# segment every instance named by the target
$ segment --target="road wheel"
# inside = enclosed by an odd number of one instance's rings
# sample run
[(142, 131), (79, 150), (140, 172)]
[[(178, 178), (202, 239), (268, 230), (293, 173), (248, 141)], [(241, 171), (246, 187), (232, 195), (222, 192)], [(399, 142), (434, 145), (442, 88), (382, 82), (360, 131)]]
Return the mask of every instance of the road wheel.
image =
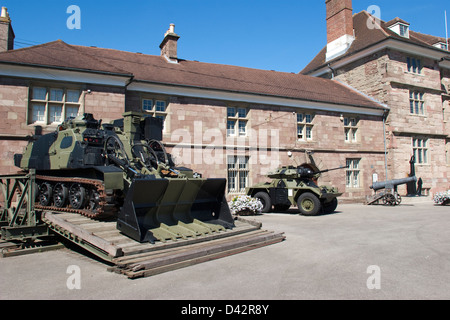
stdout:
[(327, 203), (324, 203), (323, 206), (323, 210), (324, 214), (329, 214), (335, 211), (337, 207), (338, 203), (338, 202), (337, 198), (333, 198), (333, 200)]
[(45, 182), (41, 184), (39, 190), (39, 201), (40, 205), (45, 206), (49, 206), (51, 203), (53, 196), (53, 189), (50, 183)]
[(54, 187), (53, 192), (53, 200), (54, 204), (56, 207), (61, 208), (65, 207), (68, 201), (68, 191), (67, 187), (63, 184), (58, 184)]
[(95, 189), (91, 189), (89, 192), (89, 198), (88, 207), (91, 211), (96, 212), (100, 205), (100, 196), (99, 192)]
[(69, 194), (69, 200), (72, 207), (72, 208), (77, 209), (82, 209), (84, 206), (87, 200), (87, 195), (86, 190), (81, 184), (75, 183), (70, 187)]
[(301, 194), (297, 201), (297, 205), (299, 210), (302, 215), (310, 216), (317, 215), (321, 210), (321, 204), (318, 198), (314, 194), (309, 192), (304, 192), (306, 193)]
[(262, 210), (260, 211), (263, 213), (267, 213), (271, 211), (272, 207), (272, 203), (270, 197), (266, 192), (262, 191), (257, 193), (256, 193), (254, 197), (260, 200), (263, 206)]

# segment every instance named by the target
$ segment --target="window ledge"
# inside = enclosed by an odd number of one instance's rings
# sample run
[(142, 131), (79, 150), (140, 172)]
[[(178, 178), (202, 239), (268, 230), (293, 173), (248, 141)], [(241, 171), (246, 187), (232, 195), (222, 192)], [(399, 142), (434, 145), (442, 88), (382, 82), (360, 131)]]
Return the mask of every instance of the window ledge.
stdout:
[(425, 114), (418, 114), (409, 112), (410, 117), (411, 116), (415, 116), (425, 118), (429, 117)]
[(418, 76), (424, 77), (426, 76), (422, 73), (416, 73), (408, 71), (404, 71), (405, 74), (413, 75)]

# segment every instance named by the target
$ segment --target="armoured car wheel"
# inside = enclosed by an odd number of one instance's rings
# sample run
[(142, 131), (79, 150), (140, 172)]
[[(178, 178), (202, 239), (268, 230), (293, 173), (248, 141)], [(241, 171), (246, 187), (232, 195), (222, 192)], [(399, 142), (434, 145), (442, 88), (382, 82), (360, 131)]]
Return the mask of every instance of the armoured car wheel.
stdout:
[(267, 213), (271, 211), (272, 207), (272, 203), (269, 195), (265, 192), (261, 191), (261, 192), (256, 193), (254, 197), (259, 199), (261, 202), (263, 206), (262, 210), (260, 211), (263, 213)]
[(323, 210), (324, 214), (329, 214), (335, 211), (337, 207), (338, 203), (338, 202), (337, 198), (333, 198), (333, 200), (327, 203), (324, 203), (323, 206)]
[(312, 193), (308, 192), (304, 192), (306, 193), (301, 194), (297, 201), (298, 208), (301, 214), (304, 215), (310, 216), (315, 215), (319, 213), (321, 209), (321, 203), (317, 197)]
[(66, 206), (68, 198), (68, 190), (66, 186), (60, 183), (56, 185), (53, 190), (53, 197), (54, 205), (59, 208), (62, 208)]

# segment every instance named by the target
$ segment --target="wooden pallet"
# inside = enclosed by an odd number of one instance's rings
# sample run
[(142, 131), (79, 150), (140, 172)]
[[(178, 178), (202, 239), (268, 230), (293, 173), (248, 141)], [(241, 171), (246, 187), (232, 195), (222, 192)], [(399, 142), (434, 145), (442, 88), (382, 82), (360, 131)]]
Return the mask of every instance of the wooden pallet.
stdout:
[(126, 275), (129, 278), (145, 277), (238, 253), (283, 241), (285, 237), (283, 233), (276, 233), (262, 229), (261, 223), (246, 219), (236, 218), (235, 222), (236, 228), (199, 237), (182, 239), (176, 241), (158, 242), (154, 244), (148, 243), (140, 243), (122, 234), (116, 227), (116, 221), (97, 221), (75, 214), (67, 213), (43, 212), (43, 221), (48, 224), (50, 229), (107, 261), (113, 264), (107, 270)]

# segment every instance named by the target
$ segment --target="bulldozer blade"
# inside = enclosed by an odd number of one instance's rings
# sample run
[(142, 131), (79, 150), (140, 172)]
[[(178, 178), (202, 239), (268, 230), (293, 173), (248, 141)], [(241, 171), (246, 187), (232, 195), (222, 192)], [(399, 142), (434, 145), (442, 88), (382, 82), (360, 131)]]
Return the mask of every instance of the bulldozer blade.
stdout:
[(191, 214), (192, 218), (205, 222), (222, 226), (228, 229), (234, 227), (234, 220), (225, 197), (226, 179), (216, 178), (218, 179), (205, 179), (203, 182), (191, 209)]
[(117, 228), (126, 235), (139, 242), (150, 242), (183, 239), (190, 237), (196, 237), (217, 232), (223, 231), (234, 227), (234, 221), (225, 198), (225, 179), (134, 179), (129, 188), (123, 206), (119, 212), (117, 223)]

